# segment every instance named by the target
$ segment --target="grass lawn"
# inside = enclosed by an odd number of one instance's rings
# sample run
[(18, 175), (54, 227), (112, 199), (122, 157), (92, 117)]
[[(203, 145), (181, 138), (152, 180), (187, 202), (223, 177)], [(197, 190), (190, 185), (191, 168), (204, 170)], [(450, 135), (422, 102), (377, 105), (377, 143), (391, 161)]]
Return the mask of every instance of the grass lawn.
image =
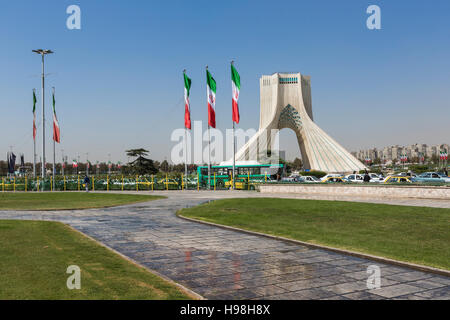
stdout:
[(129, 194), (101, 193), (71, 192), (51, 192), (35, 193), (30, 192), (26, 193), (21, 192), (19, 193), (0, 193), (0, 210), (50, 210), (73, 209), (82, 209), (108, 207), (121, 205), (140, 202), (143, 202), (165, 198), (161, 196)]
[[(0, 220), (0, 299), (191, 299), (184, 293), (172, 284), (124, 259), (123, 258), (63, 224), (58, 222), (6, 220)], [(71, 275), (65, 272), (70, 265), (78, 265), (81, 270), (81, 290), (69, 290), (66, 285), (67, 278)]]
[(390, 258), (425, 265), (446, 269), (450, 269), (450, 209), (374, 204), (352, 202), (264, 198), (248, 198), (246, 199), (232, 199), (215, 201), (192, 208), (183, 209), (178, 213), (183, 216), (216, 223), (288, 238)]

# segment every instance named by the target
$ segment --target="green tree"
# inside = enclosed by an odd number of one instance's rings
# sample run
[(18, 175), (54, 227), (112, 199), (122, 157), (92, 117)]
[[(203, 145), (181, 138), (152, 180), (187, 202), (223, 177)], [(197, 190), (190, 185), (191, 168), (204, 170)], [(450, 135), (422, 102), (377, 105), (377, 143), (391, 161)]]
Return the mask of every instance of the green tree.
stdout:
[(169, 170), (169, 165), (167, 161), (168, 160), (164, 160), (161, 164), (160, 166), (160, 170), (164, 172), (168, 172)]
[(159, 170), (155, 167), (153, 159), (146, 158), (144, 157), (148, 155), (149, 151), (142, 148), (136, 149), (130, 149), (125, 151), (127, 156), (132, 157), (138, 157), (133, 161), (129, 162), (127, 165), (127, 171), (134, 174), (141, 175), (152, 174), (156, 174)]
[(127, 156), (132, 157), (137, 157), (141, 156), (143, 157), (148, 155), (149, 151), (143, 148), (140, 148), (136, 149), (130, 149), (125, 151), (127, 155)]
[(302, 160), (299, 158), (295, 158), (293, 162), (292, 163), (292, 168), (297, 171), (302, 169), (303, 165)]

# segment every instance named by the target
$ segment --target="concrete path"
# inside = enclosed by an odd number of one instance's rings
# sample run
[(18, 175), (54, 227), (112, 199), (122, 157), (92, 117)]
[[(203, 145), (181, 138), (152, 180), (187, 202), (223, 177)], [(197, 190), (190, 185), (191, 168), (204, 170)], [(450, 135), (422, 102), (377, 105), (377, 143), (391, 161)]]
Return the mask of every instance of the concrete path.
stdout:
[[(209, 299), (450, 299), (450, 278), (380, 263), (267, 238), (218, 228), (180, 219), (175, 216), (175, 211), (183, 207), (196, 205), (205, 201), (222, 198), (260, 196), (256, 193), (236, 192), (170, 192), (164, 193), (170, 198), (146, 203), (105, 209), (45, 212), (14, 212), (0, 211), (0, 219), (54, 220), (64, 222), (138, 262), (178, 282)], [(381, 271), (381, 289), (367, 289), (367, 269), (368, 265), (377, 265)]]

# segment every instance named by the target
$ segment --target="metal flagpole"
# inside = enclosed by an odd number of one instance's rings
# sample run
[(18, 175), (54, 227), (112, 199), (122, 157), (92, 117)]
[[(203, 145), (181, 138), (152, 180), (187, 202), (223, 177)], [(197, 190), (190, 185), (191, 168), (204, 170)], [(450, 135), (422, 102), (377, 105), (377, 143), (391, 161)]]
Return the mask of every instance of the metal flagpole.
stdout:
[[(186, 122), (185, 124), (185, 137), (184, 142), (185, 148), (184, 152), (185, 156), (185, 188), (186, 190), (187, 182), (187, 172), (188, 174), (187, 167), (187, 133)], [(185, 105), (186, 103), (187, 94), (186, 91), (186, 87), (185, 88), (185, 93), (184, 91), (185, 98), (184, 96), (185, 101)], [(186, 70), (184, 68), (183, 73), (185, 76)], [(185, 87), (186, 85), (185, 83)], [(185, 106), (186, 109), (186, 105)], [(189, 107), (190, 109), (190, 106)], [(190, 110), (189, 111), (190, 113)]]
[(211, 175), (211, 156), (210, 137), (210, 127), (208, 123), (208, 135), (209, 139), (208, 140), (208, 146), (209, 150), (208, 155), (208, 188), (211, 189), (211, 183), (210, 185)]
[(233, 190), (235, 190), (235, 150), (236, 152), (235, 145), (235, 123), (233, 119), (233, 133), (232, 131), (233, 137), (233, 168), (232, 172), (233, 176), (232, 175), (233, 183)]
[[(44, 63), (44, 54), (42, 54), (42, 83), (41, 87), (42, 91), (41, 96), (42, 100), (42, 161), (41, 172), (41, 176), (44, 181), (45, 178), (45, 127), (45, 102), (44, 98), (45, 94), (44, 90), (45, 84)], [(45, 183), (43, 183), (42, 191), (44, 191)]]
[[(233, 118), (232, 117), (232, 122), (233, 128), (232, 132), (233, 136), (233, 161), (232, 175), (233, 182), (232, 189), (235, 190), (235, 123)], [(232, 88), (232, 105), (233, 103), (233, 95), (234, 97), (233, 86)], [(234, 62), (232, 59), (231, 64), (233, 67)]]
[[(211, 177), (211, 163), (210, 158), (211, 154), (210, 143), (210, 132), (209, 115), (208, 117), (208, 152), (208, 189), (211, 189), (210, 183)], [(208, 90), (207, 93), (207, 104), (209, 100)], [(206, 66), (206, 70), (208, 74), (208, 66)], [(208, 115), (209, 113), (209, 108), (208, 110)], [(207, 81), (208, 83), (208, 79), (207, 77)], [(207, 86), (208, 88), (208, 84), (207, 82)]]
[[(55, 184), (56, 166), (56, 157), (55, 144), (56, 144), (55, 140), (55, 136), (54, 135), (53, 140), (53, 181), (52, 179), (53, 187), (52, 189), (54, 192), (55, 188)], [(52, 87), (52, 92), (54, 98), (55, 93), (55, 89), (56, 88)], [(55, 135), (55, 132), (53, 134)]]
[(108, 175), (112, 174), (111, 173), (111, 159), (110, 161), (111, 157), (111, 155), (109, 152), (108, 157)]
[(187, 167), (187, 128), (185, 128), (185, 151), (184, 149), (185, 157), (185, 188), (186, 190), (187, 182), (187, 176), (188, 172)]
[(89, 172), (90, 166), (88, 158), (88, 154), (89, 154), (87, 151), (86, 156), (87, 161), (86, 166), (86, 176), (89, 176)]
[[(36, 140), (34, 134), (34, 126), (33, 128), (33, 178), (36, 178)], [(34, 113), (33, 118), (34, 124), (32, 125), (35, 125), (35, 115)], [(35, 94), (35, 89), (33, 89), (33, 94)]]
[(33, 176), (35, 179), (36, 175), (36, 141), (37, 140), (33, 139)]
[[(44, 58), (45, 54), (49, 54), (54, 53), (50, 50), (47, 50), (39, 49), (37, 50), (31, 50), (34, 52), (41, 55), (42, 61), (42, 92), (41, 96), (42, 100), (42, 159), (41, 174), (43, 181), (45, 178), (45, 98), (44, 100), (45, 94), (45, 83), (44, 62)], [(43, 183), (42, 191), (44, 191), (44, 189), (45, 183)]]
[(64, 169), (65, 165), (64, 160), (64, 149), (61, 149), (62, 158), (61, 171), (63, 177), (64, 175)]

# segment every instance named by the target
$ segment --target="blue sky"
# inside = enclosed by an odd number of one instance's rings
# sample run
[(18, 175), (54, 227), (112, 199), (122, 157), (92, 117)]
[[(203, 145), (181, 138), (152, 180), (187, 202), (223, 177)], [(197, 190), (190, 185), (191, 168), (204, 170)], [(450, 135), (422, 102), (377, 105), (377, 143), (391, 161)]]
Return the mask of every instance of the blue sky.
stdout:
[[(29, 1), (15, 0), (2, 3), (0, 14), (0, 94), (1, 127), (0, 152), (5, 155), (11, 144), (17, 153), (24, 152), (27, 160), (32, 158), (32, 136), (31, 89), (37, 88), (40, 102), (40, 58), (30, 51), (37, 48), (50, 48), (56, 53), (46, 58), (47, 85), (46, 98), (48, 158), (51, 157), (51, 115), (50, 94), (52, 85), (56, 87), (57, 111), (62, 133), (62, 144), (56, 147), (59, 154), (62, 148), (71, 160), (80, 154), (82, 161), (88, 151), (92, 160), (106, 161), (109, 152), (113, 161), (125, 161), (124, 149), (143, 146), (150, 150), (152, 158), (160, 160), (170, 157), (172, 131), (183, 126), (183, 92), (182, 71), (185, 67), (193, 81), (191, 97), (192, 119), (207, 121), (204, 65), (208, 66), (217, 82), (216, 126), (222, 130), (231, 127), (231, 91), (229, 60), (235, 59), (242, 83), (240, 101), (241, 129), (259, 128), (259, 76), (280, 71), (300, 72), (311, 76), (314, 119), (323, 129), (349, 150), (394, 144), (430, 143), (449, 143), (450, 105), (450, 1), (423, 1), (265, 1), (102, 1), (98, 0), (68, 1), (57, 0)], [(366, 7), (375, 3), (381, 7), (382, 30), (367, 30), (366, 25)], [(281, 147), (290, 159), (299, 155), (295, 135), (285, 128), (281, 135)], [(81, 7), (81, 30), (67, 30), (66, 25), (66, 9), (71, 3)]]

